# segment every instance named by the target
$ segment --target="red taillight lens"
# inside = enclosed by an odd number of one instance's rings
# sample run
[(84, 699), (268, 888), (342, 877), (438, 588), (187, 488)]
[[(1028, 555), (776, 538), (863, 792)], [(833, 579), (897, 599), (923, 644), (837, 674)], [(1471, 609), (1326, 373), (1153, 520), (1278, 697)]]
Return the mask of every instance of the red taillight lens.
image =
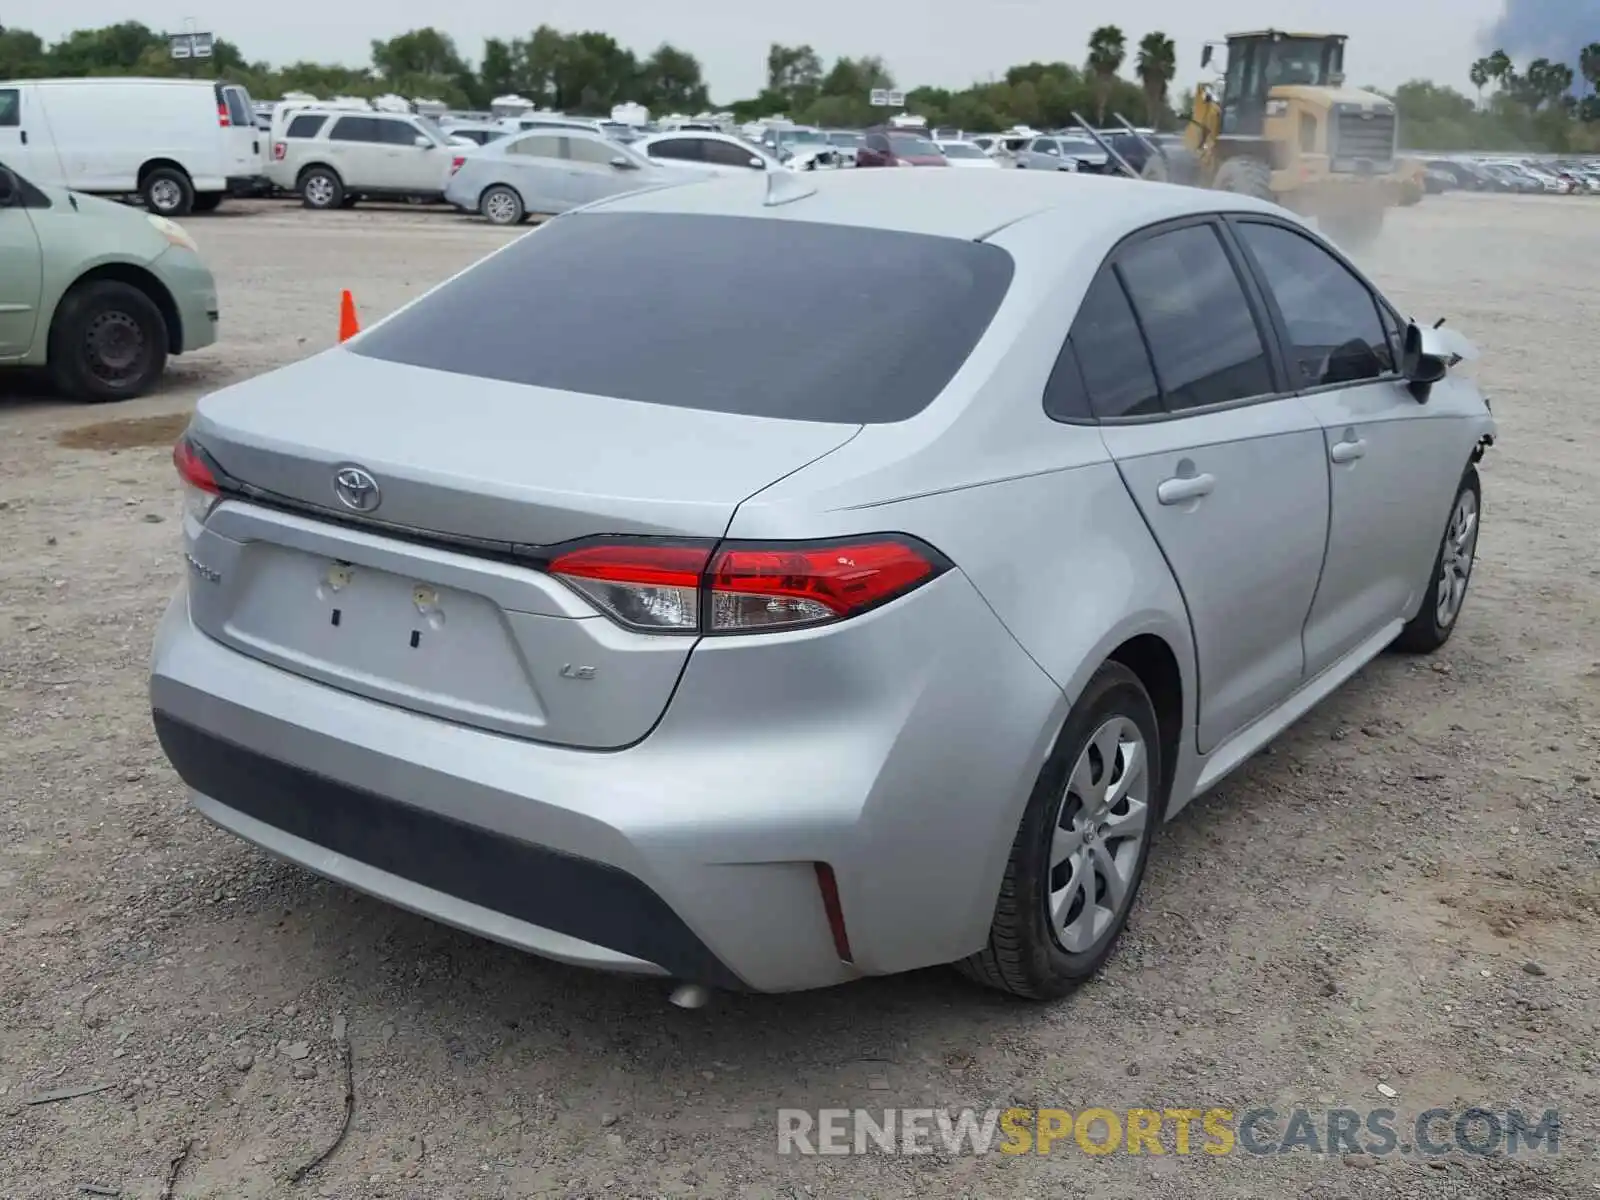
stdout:
[(465, 156), (456, 156), (452, 158), (450, 170), (450, 174), (453, 175), (461, 168), (465, 161)]
[(810, 624), (850, 616), (905, 593), (938, 573), (936, 564), (909, 544), (898, 540), (874, 540), (808, 548), (732, 548), (721, 550), (711, 568), (711, 630), (716, 632), (755, 631), (765, 628)]
[(561, 554), (548, 565), (550, 572), (562, 578), (619, 622), (632, 628), (657, 632), (697, 632), (699, 625), (699, 585), (710, 555), (709, 546), (630, 544), (596, 544)]
[(181, 480), (187, 485), (216, 496), (220, 494), (220, 488), (212, 471), (199, 455), (190, 440), (186, 437), (180, 439), (174, 446), (173, 461)]
[(280, 141), (273, 144), (273, 156), (275, 160), (281, 161), (285, 159), (286, 155), (286, 143)]
[(219, 101), (217, 106), (218, 118), (220, 127), (230, 127), (231, 121), (226, 103)]
[(581, 547), (554, 557), (547, 568), (623, 625), (650, 632), (733, 634), (751, 633), (815, 625), (848, 618), (907, 593), (941, 573), (947, 565), (936, 553), (903, 536), (881, 536), (815, 544), (726, 544), (713, 554), (711, 546), (621, 541)]

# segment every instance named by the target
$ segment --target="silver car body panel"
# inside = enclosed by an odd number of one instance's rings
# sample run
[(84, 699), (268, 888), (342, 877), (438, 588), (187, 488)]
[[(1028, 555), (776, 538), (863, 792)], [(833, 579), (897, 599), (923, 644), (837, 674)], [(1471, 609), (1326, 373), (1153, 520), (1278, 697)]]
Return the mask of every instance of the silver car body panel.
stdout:
[[(828, 173), (805, 200), (766, 208), (764, 181), (740, 177), (616, 197), (601, 208), (833, 223), (989, 241), (1011, 254), (1016, 272), (987, 331), (938, 397), (906, 421), (860, 426), (750, 418), (586, 397), (393, 365), (337, 350), (202, 400), (193, 432), (230, 472), (325, 512), (230, 500), (186, 532), (195, 567), (157, 634), (150, 690), (164, 744), (205, 815), (271, 851), (412, 909), (564, 961), (770, 990), (811, 987), (958, 959), (983, 944), (1015, 831), (1039, 768), (1074, 700), (1106, 657), (1135, 637), (1160, 642), (1175, 663), (1181, 715), (1168, 816), (1232, 770), (1377, 654), (1418, 608), (1461, 472), (1494, 422), (1471, 381), (1447, 376), (1422, 403), (1392, 379), (1312, 391), (1146, 422), (1079, 424), (1050, 420), (1039, 401), (1090, 278), (1125, 235), (1165, 220), (1222, 210), (1287, 216), (1246, 198), (1130, 181), (996, 173)], [(539, 542), (602, 533), (660, 533), (768, 541), (903, 532), (935, 546), (954, 568), (898, 600), (838, 624), (752, 635), (671, 638), (622, 630), (566, 585), (529, 566), (421, 543), (406, 526)], [(412, 672), (404, 649), (325, 651), (284, 610), (314, 593), (340, 564), (390, 577), (460, 609), (477, 639), (461, 662)], [(332, 471), (357, 463), (385, 484), (380, 525), (333, 521)], [(812, 864), (831, 866), (850, 934), (851, 962), (840, 961)], [(1215, 477), (1210, 495), (1163, 505), (1162, 484), (1197, 474)], [(374, 602), (397, 630), (409, 592)], [(407, 858), (419, 837), (467, 850)], [(525, 883), (495, 894), (488, 861)], [(399, 831), (377, 846), (363, 840), (373, 821)], [(559, 670), (575, 662), (600, 668), (581, 682)], [(299, 788), (326, 808), (285, 802)]]

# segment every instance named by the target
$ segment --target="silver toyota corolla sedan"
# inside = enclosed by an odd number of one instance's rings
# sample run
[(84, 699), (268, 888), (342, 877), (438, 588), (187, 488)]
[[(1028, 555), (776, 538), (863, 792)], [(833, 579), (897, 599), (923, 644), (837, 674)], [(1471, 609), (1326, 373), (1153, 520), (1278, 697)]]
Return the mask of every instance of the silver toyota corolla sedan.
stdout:
[(1232, 194), (1114, 179), (1003, 172), (854, 172), (740, 176), (624, 196), (547, 222), (335, 349), (204, 398), (174, 455), (185, 494), (186, 583), (158, 629), (150, 685), (157, 734), (202, 815), (267, 851), (414, 911), (557, 960), (731, 988), (797, 990), (946, 962), (1013, 994), (1053, 998), (1098, 969), (1124, 926), (1162, 821), (1234, 769), (1383, 650), (1434, 651), (1457, 626), (1478, 540), (1479, 461), (1495, 430), (1485, 399), (1455, 365), (1474, 351), (1451, 329), (1412, 324), (1330, 244), (1281, 209)]
[(694, 180), (701, 177), (684, 169), (657, 163), (626, 146), (597, 133), (568, 128), (546, 128), (494, 141), (456, 155), (444, 193), (445, 199), (464, 211), (475, 212), (497, 225), (516, 225), (532, 214), (555, 214), (634, 190)]

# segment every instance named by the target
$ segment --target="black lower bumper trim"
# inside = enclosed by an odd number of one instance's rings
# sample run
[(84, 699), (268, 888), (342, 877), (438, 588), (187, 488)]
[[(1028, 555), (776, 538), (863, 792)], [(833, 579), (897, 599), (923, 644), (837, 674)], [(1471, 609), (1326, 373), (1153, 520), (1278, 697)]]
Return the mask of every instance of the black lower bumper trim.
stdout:
[(362, 863), (493, 911), (658, 965), (676, 978), (739, 991), (746, 988), (651, 888), (633, 876), (614, 867), (522, 841), (337, 782), (246, 749), (158, 711), (152, 715), (162, 749), (182, 780), (195, 791), (278, 829)]

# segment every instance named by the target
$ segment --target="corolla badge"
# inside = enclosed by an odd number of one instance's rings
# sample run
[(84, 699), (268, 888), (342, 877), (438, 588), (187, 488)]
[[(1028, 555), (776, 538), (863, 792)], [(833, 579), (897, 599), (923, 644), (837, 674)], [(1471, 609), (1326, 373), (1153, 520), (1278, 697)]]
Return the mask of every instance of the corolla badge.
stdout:
[(335, 495), (344, 506), (356, 512), (369, 513), (377, 509), (381, 501), (381, 493), (378, 483), (370, 473), (360, 467), (348, 466), (339, 469), (334, 476), (333, 484)]

